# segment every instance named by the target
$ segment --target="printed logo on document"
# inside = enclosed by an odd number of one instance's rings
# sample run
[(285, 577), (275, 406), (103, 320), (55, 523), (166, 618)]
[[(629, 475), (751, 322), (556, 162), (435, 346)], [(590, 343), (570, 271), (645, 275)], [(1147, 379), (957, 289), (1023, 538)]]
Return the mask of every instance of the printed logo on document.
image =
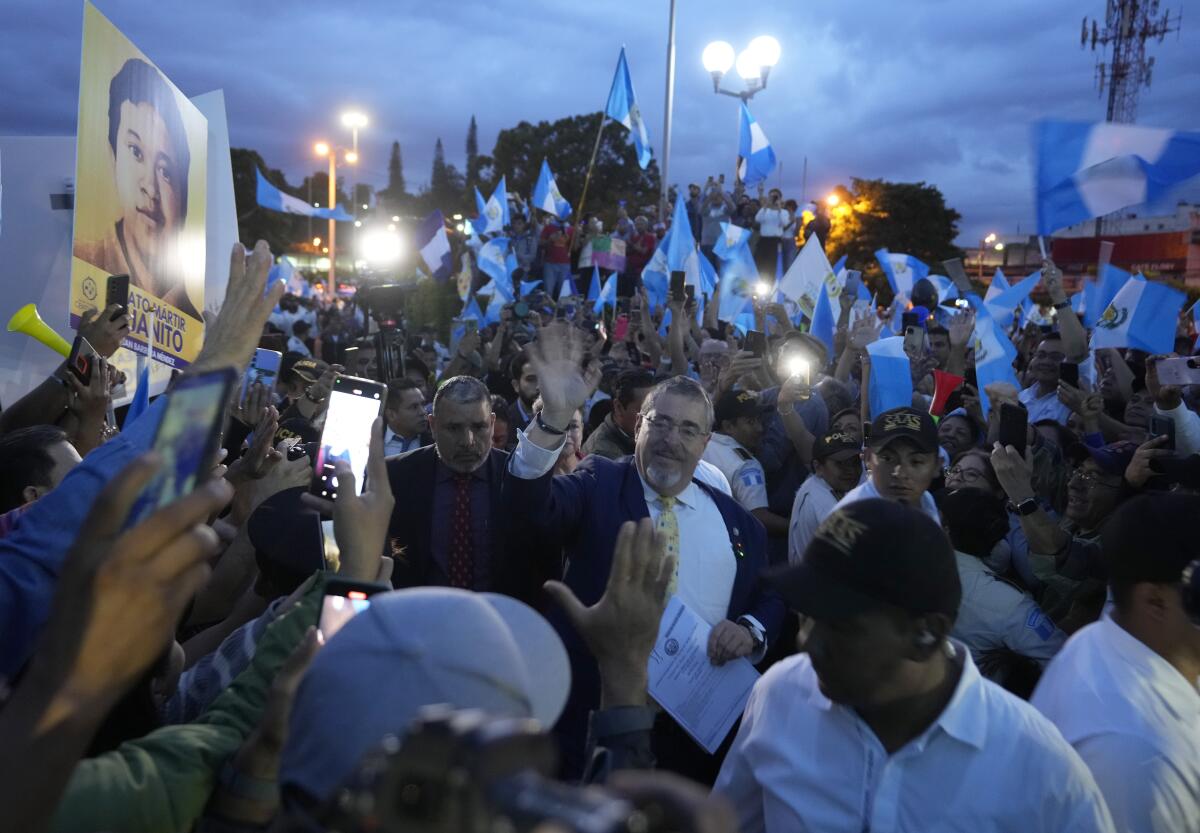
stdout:
[(669, 656), (675, 656), (679, 651), (680, 646), (678, 641), (674, 638), (668, 638), (665, 643), (664, 647), (665, 653)]

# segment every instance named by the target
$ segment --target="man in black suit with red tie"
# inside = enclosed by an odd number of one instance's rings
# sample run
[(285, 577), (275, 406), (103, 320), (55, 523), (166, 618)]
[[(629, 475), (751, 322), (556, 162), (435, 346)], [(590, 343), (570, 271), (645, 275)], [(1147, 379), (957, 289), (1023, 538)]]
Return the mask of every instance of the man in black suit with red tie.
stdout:
[(390, 553), (394, 559), (393, 585), (398, 588), (421, 586), (448, 586), (507, 594), (537, 606), (545, 604), (540, 585), (561, 573), (561, 557), (552, 552), (546, 558), (537, 548), (508, 546), (510, 513), (504, 510), (501, 488), (509, 454), (492, 446), (493, 420), (489, 391), (481, 381), (469, 376), (457, 376), (444, 383), (434, 397), (431, 426), (435, 443), (388, 459), (387, 468), (395, 503), (389, 530)]

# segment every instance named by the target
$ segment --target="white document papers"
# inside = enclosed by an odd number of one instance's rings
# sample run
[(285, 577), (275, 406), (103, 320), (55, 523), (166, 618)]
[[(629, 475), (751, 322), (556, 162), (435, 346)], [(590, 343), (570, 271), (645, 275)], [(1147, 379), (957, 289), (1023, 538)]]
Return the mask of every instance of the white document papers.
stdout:
[(759, 674), (745, 657), (715, 667), (708, 658), (707, 647), (711, 627), (683, 603), (677, 595), (668, 604), (661, 622), (657, 641), (648, 665), (649, 693), (710, 755), (716, 751), (742, 713), (754, 683), (759, 679)]

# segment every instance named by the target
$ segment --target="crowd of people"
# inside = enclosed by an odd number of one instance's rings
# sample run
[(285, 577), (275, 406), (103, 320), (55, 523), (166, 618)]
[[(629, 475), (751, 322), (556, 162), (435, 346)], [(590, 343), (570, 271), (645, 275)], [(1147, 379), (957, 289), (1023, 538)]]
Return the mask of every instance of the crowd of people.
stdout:
[[(767, 298), (754, 302), (754, 330), (740, 331), (685, 293), (654, 305), (639, 278), (667, 226), (621, 207), (614, 231), (628, 246), (616, 304), (607, 312), (559, 289), (577, 267), (581, 241), (603, 227), (515, 215), (508, 235), (524, 281), (542, 284), (502, 308), (499, 322), (445, 329), (398, 314), (385, 328), (354, 299), (300, 299), (267, 278), (273, 259), (265, 244), (234, 250), (225, 300), (185, 378), (228, 367), (243, 375), (257, 347), (277, 347), (283, 355), (275, 383), (237, 386), (226, 410), (220, 450), (194, 488), (148, 515), (135, 508), (163, 460), (153, 441), (175, 386), (118, 429), (111, 418), (114, 355), (130, 323), (119, 306), (84, 316), (80, 330), (101, 356), (86, 386), (64, 367), (0, 414), (0, 765), (0, 830), (228, 831), (349, 829), (329, 820), (359, 813), (365, 829), (387, 829), (384, 810), (347, 799), (381, 745), (393, 751), (429, 705), (478, 710), (493, 718), (535, 719), (553, 738), (562, 782), (598, 784), (674, 829), (784, 833), (803, 830), (1200, 831), (1200, 575), (1194, 523), (1200, 515), (1200, 387), (1163, 384), (1156, 357), (1131, 349), (1092, 349), (1050, 260), (1042, 277), (1057, 323), (1010, 328), (1019, 385), (976, 385), (973, 311), (945, 306), (921, 283), (908, 300), (919, 334), (908, 354), (913, 401), (875, 413), (870, 406), (871, 346), (903, 307), (857, 312), (848, 293), (841, 295), (832, 349)], [(761, 671), (738, 725), (712, 755), (648, 694), (648, 668), (665, 606), (675, 597), (707, 624), (710, 664), (751, 663)], [(819, 211), (805, 222), (776, 189), (755, 199), (712, 178), (686, 201), (694, 239), (707, 257), (726, 221), (754, 228), (753, 259), (768, 277), (802, 245), (824, 245), (829, 223)], [(338, 460), (336, 501), (309, 493), (331, 394), (340, 375), (386, 383), (362, 483)], [(329, 588), (346, 581), (383, 590), (333, 634), (317, 627)], [(1001, 412), (1024, 413), (1024, 434), (1002, 443)], [(945, 407), (932, 407), (940, 373), (961, 378)], [(1176, 353), (1191, 354), (1192, 334), (1180, 331)]]

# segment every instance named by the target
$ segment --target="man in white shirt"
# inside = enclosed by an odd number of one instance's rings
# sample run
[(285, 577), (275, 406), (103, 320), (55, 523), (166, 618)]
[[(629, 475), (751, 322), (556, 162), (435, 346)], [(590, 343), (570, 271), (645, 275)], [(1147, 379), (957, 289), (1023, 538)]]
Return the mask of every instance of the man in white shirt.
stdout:
[(1029, 368), (1034, 384), (1020, 392), (1018, 398), (1028, 411), (1028, 420), (1031, 425), (1042, 420), (1051, 419), (1065, 426), (1071, 415), (1071, 409), (1060, 401), (1057, 394), (1061, 368), (1065, 355), (1061, 337), (1057, 334), (1050, 334), (1045, 337), (1031, 356)]
[(1111, 833), (1115, 830), (1098, 787), (1078, 755), (1037, 711), (980, 676), (964, 646), (948, 638), (960, 600), (960, 587), (951, 546), (939, 526), (921, 513), (893, 501), (869, 499), (836, 510), (819, 529), (800, 564), (774, 573), (771, 582), (792, 608), (814, 620), (802, 653), (777, 663), (755, 684), (738, 733), (713, 789), (733, 803), (742, 833), (793, 833), (797, 831), (973, 831), (999, 833)]
[(702, 461), (712, 464), (722, 473), (731, 486), (733, 497), (748, 511), (763, 524), (769, 535), (786, 535), (789, 521), (769, 510), (765, 475), (762, 464), (753, 454), (758, 450), (763, 434), (762, 408), (755, 392), (728, 390), (718, 399), (714, 406), (715, 428), (710, 441), (704, 450)]
[(867, 443), (866, 462), (869, 475), (861, 484), (846, 494), (836, 505), (839, 509), (858, 501), (874, 498), (884, 498), (918, 509), (940, 523), (939, 514), (934, 499), (927, 489), (939, 473), (940, 461), (937, 429), (932, 417), (927, 413), (910, 408), (897, 408), (882, 413), (873, 421)]
[[(1195, 521), (1200, 515), (1200, 497), (1180, 493), (1137, 496), (1120, 507), (1105, 529), (1102, 551), (1114, 603), (1111, 613), (1075, 633), (1047, 668), (1030, 702), (1057, 726), (1087, 764), (1101, 788), (1118, 830), (1160, 833), (1200, 830), (1200, 592), (1200, 576)], [(1190, 565), (1190, 585), (1180, 586)]]
[(412, 379), (400, 378), (389, 381), (387, 397), (384, 407), (385, 431), (385, 456), (390, 457), (433, 443), (429, 430), (429, 420), (425, 410), (425, 400), (419, 384)]
[(848, 434), (835, 432), (816, 439), (813, 448), (813, 475), (807, 478), (796, 494), (789, 523), (788, 559), (790, 564), (798, 564), (821, 523), (830, 515), (841, 498), (858, 484), (862, 476), (862, 449), (860, 443)]

